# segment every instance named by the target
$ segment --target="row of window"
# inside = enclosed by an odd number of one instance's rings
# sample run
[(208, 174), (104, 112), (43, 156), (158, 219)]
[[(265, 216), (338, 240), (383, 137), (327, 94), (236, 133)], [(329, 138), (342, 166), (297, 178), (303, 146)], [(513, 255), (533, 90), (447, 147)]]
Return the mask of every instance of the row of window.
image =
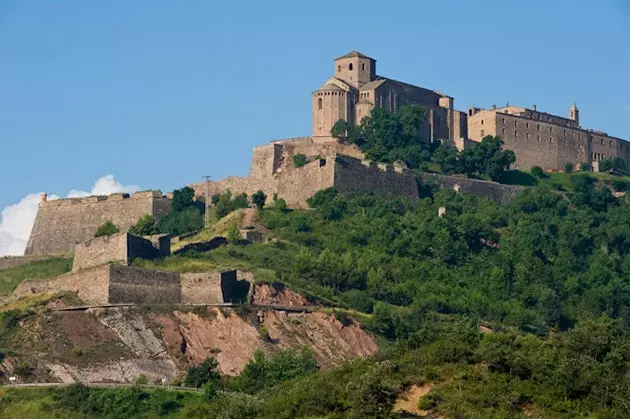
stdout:
[(369, 92), (362, 92), (361, 94), (360, 92), (360, 97), (363, 98), (369, 98), (370, 96)]
[[(348, 70), (352, 71), (353, 69), (353, 63), (349, 63), (348, 66)], [(365, 67), (365, 63), (361, 63), (361, 71), (365, 71), (366, 65)], [(337, 68), (337, 72), (341, 72), (341, 65), (338, 65)]]

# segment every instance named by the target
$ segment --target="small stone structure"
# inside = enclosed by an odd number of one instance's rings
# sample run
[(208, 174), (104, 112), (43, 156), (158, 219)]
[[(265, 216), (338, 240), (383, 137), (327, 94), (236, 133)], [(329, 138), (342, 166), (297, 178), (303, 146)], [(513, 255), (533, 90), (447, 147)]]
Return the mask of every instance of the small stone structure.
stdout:
[(184, 304), (212, 304), (230, 302), (237, 286), (237, 270), (216, 272), (204, 273), (186, 273), (181, 275), (181, 302)]
[(193, 273), (181, 274), (115, 264), (106, 264), (63, 275), (50, 280), (25, 280), (11, 293), (14, 298), (39, 293), (67, 291), (76, 293), (86, 304), (93, 305), (118, 304), (217, 304), (231, 301), (239, 283), (243, 281), (253, 282), (252, 273), (233, 270), (204, 273)]
[(240, 229), (240, 233), (243, 239), (249, 241), (247, 242), (256, 243), (261, 243), (262, 241), (262, 234), (259, 230), (252, 226), (248, 226)]
[(170, 255), (170, 235), (165, 235), (147, 236), (146, 238), (127, 233), (118, 233), (113, 235), (94, 238), (78, 244), (76, 247), (73, 265), (73, 272), (92, 267), (108, 263), (116, 262), (125, 265), (130, 265), (133, 260), (137, 258), (148, 259), (153, 259)]
[(122, 231), (126, 231), (138, 221), (143, 215), (148, 214), (157, 220), (171, 211), (171, 200), (158, 191), (135, 192), (132, 196), (122, 193), (105, 196), (91, 196), (83, 198), (73, 198), (54, 200), (50, 200), (43, 194), (25, 253), (26, 255), (39, 254), (44, 255), (49, 254), (74, 252), (76, 244), (91, 239), (98, 227), (106, 221), (111, 221)]

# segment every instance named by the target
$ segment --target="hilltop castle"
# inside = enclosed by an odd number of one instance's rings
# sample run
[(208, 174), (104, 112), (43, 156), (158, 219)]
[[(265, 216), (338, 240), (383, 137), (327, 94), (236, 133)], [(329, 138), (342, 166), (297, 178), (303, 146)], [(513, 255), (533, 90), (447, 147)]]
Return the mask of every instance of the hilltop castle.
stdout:
[(568, 118), (538, 111), (535, 105), (530, 109), (514, 106), (508, 106), (500, 108), (485, 109), (471, 108), (468, 113), (468, 130), (471, 141), (480, 141), (484, 136), (491, 135), (500, 137), (505, 143), (504, 148), (514, 151), (516, 155), (515, 169), (529, 169), (534, 166), (539, 166), (545, 169), (560, 170), (565, 163), (581, 164), (590, 163), (597, 170), (599, 160), (618, 157), (630, 162), (630, 144), (622, 139), (610, 136), (603, 132), (582, 128), (579, 124), (579, 110), (574, 103), (570, 109)]
[[(356, 146), (340, 142), (331, 136), (331, 128), (340, 118), (355, 126), (376, 107), (395, 112), (407, 105), (420, 105), (427, 109), (427, 117), (420, 127), (419, 138), (427, 142), (444, 141), (462, 149), (488, 135), (498, 136), (505, 142), (505, 148), (516, 152), (516, 168), (523, 169), (540, 166), (544, 169), (559, 170), (567, 163), (592, 163), (595, 169), (602, 158), (619, 157), (630, 162), (630, 150), (627, 142), (601, 132), (582, 128), (579, 124), (579, 110), (574, 103), (567, 118), (516, 106), (488, 109), (470, 108), (467, 113), (454, 110), (454, 98), (441, 93), (376, 75), (376, 60), (358, 52), (354, 51), (334, 60), (334, 75), (312, 94), (313, 136), (274, 141), (254, 148), (250, 171), (248, 177), (230, 177), (214, 182), (191, 184), (198, 198), (204, 199), (206, 188), (211, 195), (229, 190), (236, 194), (244, 193), (250, 195), (261, 189), (270, 198), (276, 194), (291, 207), (306, 207), (306, 200), (319, 190), (334, 187), (341, 193), (353, 193), (362, 191), (385, 192), (417, 199), (418, 191), (415, 177), (403, 163), (383, 164), (367, 161)], [(158, 192), (141, 192), (130, 197), (126, 194), (47, 201), (44, 195), (25, 254), (41, 254), (73, 252), (76, 244), (90, 238), (98, 226), (106, 220), (111, 220), (124, 231), (146, 213), (158, 219), (170, 211), (171, 200)], [(502, 204), (520, 192), (520, 187), (446, 176), (425, 174), (424, 178), (445, 187), (491, 199)], [(300, 154), (306, 164), (295, 165), (294, 158)]]
[(331, 140), (331, 129), (338, 120), (342, 119), (354, 126), (359, 124), (364, 116), (369, 116), (374, 107), (383, 108), (391, 112), (395, 112), (405, 105), (416, 104), (427, 108), (427, 118), (420, 127), (419, 137), (430, 142), (439, 139), (454, 140), (467, 137), (467, 114), (453, 109), (454, 98), (439, 92), (415, 86), (376, 75), (376, 60), (358, 52), (354, 51), (334, 60), (334, 75), (312, 94), (313, 124), (313, 140), (318, 141)]

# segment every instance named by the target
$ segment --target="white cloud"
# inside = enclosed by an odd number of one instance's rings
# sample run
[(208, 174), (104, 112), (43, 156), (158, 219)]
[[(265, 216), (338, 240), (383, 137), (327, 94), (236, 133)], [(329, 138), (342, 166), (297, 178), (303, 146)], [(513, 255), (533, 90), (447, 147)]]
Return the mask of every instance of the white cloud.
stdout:
[[(37, 193), (33, 194), (29, 194), (19, 202), (5, 207), (0, 214), (0, 256), (9, 255), (22, 255), (26, 247), (27, 243), (38, 209), (41, 194)], [(67, 197), (82, 197), (92, 195), (105, 195), (122, 192), (131, 193), (138, 191), (140, 187), (133, 185), (123, 185), (115, 180), (112, 174), (101, 177), (97, 180), (89, 192), (80, 190), (73, 189), (68, 193)], [(59, 199), (58, 195), (49, 195), (48, 200)]]

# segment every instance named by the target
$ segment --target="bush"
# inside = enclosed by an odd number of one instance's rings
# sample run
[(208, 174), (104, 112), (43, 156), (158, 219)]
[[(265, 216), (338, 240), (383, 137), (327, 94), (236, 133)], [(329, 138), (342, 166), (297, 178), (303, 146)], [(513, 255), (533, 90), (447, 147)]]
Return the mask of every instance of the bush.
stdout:
[(204, 226), (204, 218), (200, 210), (194, 206), (190, 206), (180, 212), (172, 212), (161, 218), (159, 225), (159, 230), (163, 233), (167, 233), (175, 236), (195, 231), (201, 230)]
[(262, 325), (259, 329), (260, 339), (267, 342), (270, 342), (271, 340), (268, 330), (263, 326)]
[(232, 223), (228, 229), (226, 233), (226, 237), (229, 243), (236, 244), (243, 240), (243, 238), (240, 232), (240, 230), (237, 224), (236, 223)]
[(296, 154), (293, 158), (294, 167), (297, 168), (303, 167), (307, 162), (307, 159), (305, 155), (303, 154)]
[(274, 194), (274, 208), (280, 211), (286, 211), (287, 207), (286, 201), (284, 199), (280, 198), (278, 198), (277, 194)]
[(120, 231), (119, 229), (112, 221), (108, 220), (98, 227), (94, 235), (94, 237), (100, 237), (112, 235), (117, 233)]
[(82, 356), (83, 354), (83, 352), (81, 348), (79, 347), (73, 347), (71, 352), (71, 356), (74, 358), (78, 358)]
[(148, 383), (148, 379), (146, 375), (142, 374), (140, 375), (139, 375), (135, 381), (135, 384), (138, 385), (147, 385)]
[(161, 233), (155, 220), (152, 216), (148, 214), (144, 214), (137, 222), (136, 224), (129, 229), (130, 233), (141, 236), (146, 236)]
[(186, 385), (193, 387), (198, 388), (207, 383), (218, 383), (220, 379), (219, 373), (217, 372), (218, 364), (215, 358), (209, 357), (204, 360), (204, 362), (197, 367), (189, 367), (185, 381)]
[(570, 162), (566, 162), (563, 166), (564, 171), (568, 173), (569, 173), (573, 172), (574, 168), (574, 164)]
[(267, 195), (261, 190), (259, 190), (252, 195), (251, 200), (252, 198), (252, 203), (259, 209), (263, 209), (267, 198)]
[(537, 166), (535, 166), (530, 169), (532, 175), (538, 178), (542, 178), (544, 175), (544, 173), (541, 167)]

